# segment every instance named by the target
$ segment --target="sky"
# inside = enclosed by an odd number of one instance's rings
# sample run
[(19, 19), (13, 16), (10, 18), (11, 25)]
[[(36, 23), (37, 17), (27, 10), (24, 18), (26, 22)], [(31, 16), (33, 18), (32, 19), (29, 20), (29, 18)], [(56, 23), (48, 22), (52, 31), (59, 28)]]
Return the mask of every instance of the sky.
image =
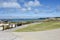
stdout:
[(48, 17), (60, 17), (60, 0), (0, 0), (0, 18), (4, 18), (2, 19), (7, 18), (35, 18)]

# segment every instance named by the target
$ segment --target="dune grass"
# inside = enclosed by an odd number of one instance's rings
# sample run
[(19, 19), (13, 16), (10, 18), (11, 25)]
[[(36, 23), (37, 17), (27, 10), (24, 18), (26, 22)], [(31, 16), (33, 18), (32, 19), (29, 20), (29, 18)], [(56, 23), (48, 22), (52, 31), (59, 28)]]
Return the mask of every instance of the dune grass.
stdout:
[(48, 30), (60, 28), (60, 22), (54, 22), (50, 21), (52, 22), (44, 22), (36, 24), (28, 25), (28, 27), (20, 29), (15, 30), (15, 32), (28, 32), (41, 31)]

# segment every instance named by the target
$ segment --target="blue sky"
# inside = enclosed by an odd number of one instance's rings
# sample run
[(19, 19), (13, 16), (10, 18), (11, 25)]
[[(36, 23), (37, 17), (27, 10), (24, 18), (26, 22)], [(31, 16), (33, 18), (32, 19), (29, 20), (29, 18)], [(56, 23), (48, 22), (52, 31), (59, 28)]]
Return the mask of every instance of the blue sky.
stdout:
[(47, 17), (60, 17), (60, 0), (0, 0), (0, 18), (34, 18)]

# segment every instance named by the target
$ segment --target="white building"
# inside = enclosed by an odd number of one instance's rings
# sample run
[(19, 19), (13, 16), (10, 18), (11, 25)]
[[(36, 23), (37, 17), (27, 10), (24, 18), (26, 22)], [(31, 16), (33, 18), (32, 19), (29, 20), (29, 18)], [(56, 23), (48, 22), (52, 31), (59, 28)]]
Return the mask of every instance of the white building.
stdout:
[(9, 27), (13, 28), (17, 26), (15, 24), (11, 24), (10, 23)]
[(8, 26), (10, 24), (6, 24), (0, 23), (0, 30), (3, 30), (4, 28), (4, 26)]
[(3, 30), (16, 27), (16, 24), (12, 23), (8, 22), (10, 23), (6, 23), (2, 21), (0, 21), (0, 30)]

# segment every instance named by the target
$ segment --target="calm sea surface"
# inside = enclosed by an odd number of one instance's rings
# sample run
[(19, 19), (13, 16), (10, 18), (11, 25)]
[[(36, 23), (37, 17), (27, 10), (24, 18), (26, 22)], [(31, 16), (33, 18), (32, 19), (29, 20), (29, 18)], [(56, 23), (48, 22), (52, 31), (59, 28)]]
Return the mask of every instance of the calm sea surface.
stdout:
[(32, 21), (41, 20), (43, 19), (0, 19), (0, 20), (4, 21), (8, 20), (6, 21), (16, 22), (27, 21)]

